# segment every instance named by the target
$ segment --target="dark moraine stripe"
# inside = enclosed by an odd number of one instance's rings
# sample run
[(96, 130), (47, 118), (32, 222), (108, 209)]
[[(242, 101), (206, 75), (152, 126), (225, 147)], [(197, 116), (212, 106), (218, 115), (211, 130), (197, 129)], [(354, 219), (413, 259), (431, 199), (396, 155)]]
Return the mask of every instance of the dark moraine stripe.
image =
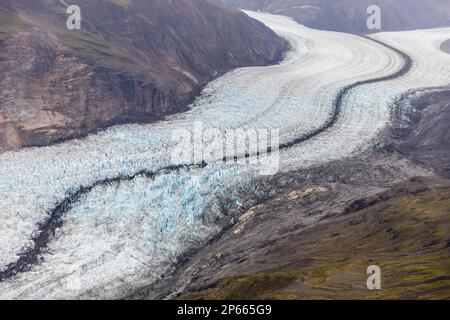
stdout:
[(404, 62), (402, 68), (393, 74), (381, 77), (356, 82), (341, 89), (335, 99), (333, 105), (333, 110), (328, 120), (320, 127), (309, 133), (307, 133), (291, 141), (281, 145), (279, 149), (286, 149), (311, 139), (319, 135), (333, 127), (337, 122), (341, 115), (344, 97), (352, 90), (358, 87), (369, 84), (382, 82), (396, 79), (405, 75), (411, 70), (413, 62), (411, 57), (405, 53), (389, 45), (377, 40), (365, 36), (361, 36), (366, 39), (382, 45), (400, 55)]
[(450, 54), (450, 39), (445, 41), (441, 44), (440, 49), (443, 51), (449, 54)]

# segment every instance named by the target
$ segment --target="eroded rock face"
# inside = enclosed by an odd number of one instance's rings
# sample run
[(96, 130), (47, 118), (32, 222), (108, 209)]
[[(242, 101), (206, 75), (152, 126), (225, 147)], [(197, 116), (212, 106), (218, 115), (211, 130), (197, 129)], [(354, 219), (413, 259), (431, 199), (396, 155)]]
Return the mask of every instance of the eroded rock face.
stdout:
[(371, 5), (378, 5), (381, 10), (382, 30), (387, 31), (417, 29), (450, 26), (450, 2), (446, 0), (431, 0), (425, 1), (417, 0), (295, 0), (223, 0), (228, 6), (252, 10), (260, 10), (293, 17), (296, 21), (309, 27), (327, 30), (365, 34), (373, 31), (367, 29), (367, 8)]
[(423, 166), (431, 168), (437, 175), (443, 178), (450, 179), (450, 88), (442, 88), (441, 90), (422, 95), (411, 101), (411, 105), (416, 114), (410, 118), (411, 123), (410, 126), (401, 130), (396, 130), (391, 148), (399, 152), (410, 160)]
[(269, 64), (279, 60), (287, 44), (265, 26), (236, 11), (226, 9), (213, 1), (205, 0), (153, 1), (135, 0), (131, 1), (83, 0), (77, 2), (82, 12), (82, 29), (71, 31), (66, 28), (66, 7), (59, 1), (42, 1), (20, 0), (1, 2), (0, 7), (0, 133), (0, 151), (23, 146), (43, 145), (70, 138), (82, 136), (101, 128), (117, 123), (150, 121), (171, 113), (182, 111), (197, 94), (203, 85), (217, 75), (239, 66)]

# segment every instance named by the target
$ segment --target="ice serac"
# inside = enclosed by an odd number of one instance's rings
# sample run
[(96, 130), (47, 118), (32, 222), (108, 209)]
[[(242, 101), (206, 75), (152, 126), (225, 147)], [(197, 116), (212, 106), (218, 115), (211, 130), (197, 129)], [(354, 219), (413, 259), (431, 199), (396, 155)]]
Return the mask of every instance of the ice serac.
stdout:
[(293, 17), (298, 22), (309, 27), (327, 30), (365, 34), (373, 32), (367, 28), (368, 10), (369, 6), (376, 5), (381, 9), (382, 31), (395, 31), (450, 26), (450, 1), (446, 0), (352, 0), (241, 0), (221, 0), (226, 4), (231, 7), (257, 11), (260, 10), (266, 12)]
[(0, 120), (0, 151), (22, 146), (43, 145), (64, 139), (82, 136), (97, 129), (118, 123), (148, 121), (165, 115), (183, 111), (204, 85), (214, 77), (236, 67), (271, 64), (281, 59), (286, 43), (268, 28), (240, 12), (226, 8), (212, 0), (185, 0), (171, 1), (161, 0), (99, 1), (81, 0), (75, 3), (80, 6), (82, 19), (81, 30), (69, 30), (65, 27), (68, 16), (63, 0), (6, 0), (0, 2)]

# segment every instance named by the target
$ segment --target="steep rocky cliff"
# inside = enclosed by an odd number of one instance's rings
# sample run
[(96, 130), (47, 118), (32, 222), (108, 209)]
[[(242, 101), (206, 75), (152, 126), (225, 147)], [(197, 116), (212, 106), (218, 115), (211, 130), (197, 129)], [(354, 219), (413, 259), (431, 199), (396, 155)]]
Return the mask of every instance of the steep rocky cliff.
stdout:
[(371, 33), (366, 24), (368, 16), (367, 9), (370, 5), (378, 5), (381, 10), (382, 30), (387, 31), (428, 28), (446, 26), (450, 26), (450, 1), (445, 0), (324, 0), (223, 0), (228, 6), (252, 10), (259, 10), (293, 17), (300, 23), (312, 28), (355, 33)]
[(80, 0), (75, 3), (81, 7), (81, 30), (69, 30), (66, 26), (68, 1), (50, 0), (0, 0), (0, 116), (0, 151), (22, 146), (41, 145), (84, 135), (102, 127), (124, 122), (147, 121), (183, 110), (205, 83), (217, 75), (239, 66), (271, 64), (280, 59), (286, 44), (264, 25), (249, 18), (245, 14), (226, 8), (212, 0), (148, 0)]

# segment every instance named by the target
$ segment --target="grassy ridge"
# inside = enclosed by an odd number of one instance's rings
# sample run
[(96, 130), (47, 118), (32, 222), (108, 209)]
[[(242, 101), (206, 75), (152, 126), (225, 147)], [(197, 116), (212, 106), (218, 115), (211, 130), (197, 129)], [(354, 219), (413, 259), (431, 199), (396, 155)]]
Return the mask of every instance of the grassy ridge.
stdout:
[[(399, 195), (348, 215), (316, 226), (304, 233), (298, 244), (298, 252), (304, 252), (303, 256), (306, 266), (298, 269), (282, 269), (269, 272), (245, 274), (226, 277), (220, 280), (210, 288), (182, 297), (185, 299), (348, 299), (450, 299), (450, 181), (417, 192), (415, 183), (409, 182), (399, 187), (412, 193), (405, 195)], [(365, 286), (367, 278), (366, 269), (371, 264), (379, 265), (382, 270), (382, 291), (369, 291)]]

